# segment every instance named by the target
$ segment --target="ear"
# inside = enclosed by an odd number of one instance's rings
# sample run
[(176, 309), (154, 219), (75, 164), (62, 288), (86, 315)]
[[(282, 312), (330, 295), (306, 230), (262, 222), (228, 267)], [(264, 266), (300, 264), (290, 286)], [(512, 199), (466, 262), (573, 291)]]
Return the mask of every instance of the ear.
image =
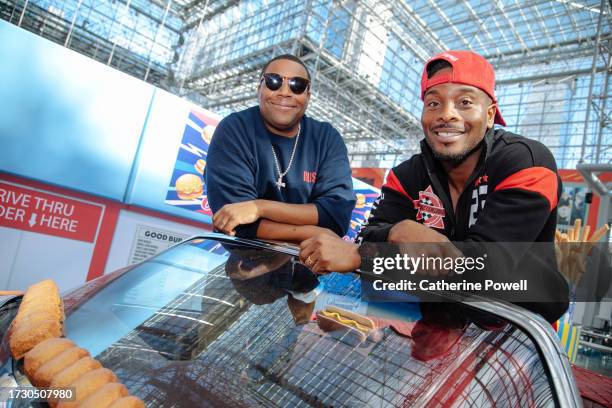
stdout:
[(497, 111), (497, 106), (496, 104), (492, 104), (488, 107), (487, 112), (487, 129), (489, 129), (493, 127), (494, 123), (495, 115)]

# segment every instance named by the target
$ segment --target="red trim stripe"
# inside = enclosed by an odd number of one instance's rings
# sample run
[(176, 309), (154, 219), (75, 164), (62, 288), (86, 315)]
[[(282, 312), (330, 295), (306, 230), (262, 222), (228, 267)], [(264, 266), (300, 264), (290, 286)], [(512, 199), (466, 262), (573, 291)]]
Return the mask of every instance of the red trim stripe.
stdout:
[(387, 177), (385, 184), (383, 186), (391, 189), (403, 195), (408, 198), (412, 201), (415, 201), (410, 196), (405, 190), (397, 177), (394, 173), (392, 169), (388, 174)]
[(548, 200), (551, 212), (556, 206), (558, 201), (558, 185), (557, 174), (548, 168), (542, 167), (531, 167), (519, 171), (509, 176), (496, 186), (495, 191), (510, 189), (519, 189), (538, 193)]
[(86, 282), (103, 275), (110, 250), (119, 215), (121, 209), (121, 205), (113, 203), (106, 204), (104, 214), (102, 218), (99, 232), (93, 251), (87, 276)]

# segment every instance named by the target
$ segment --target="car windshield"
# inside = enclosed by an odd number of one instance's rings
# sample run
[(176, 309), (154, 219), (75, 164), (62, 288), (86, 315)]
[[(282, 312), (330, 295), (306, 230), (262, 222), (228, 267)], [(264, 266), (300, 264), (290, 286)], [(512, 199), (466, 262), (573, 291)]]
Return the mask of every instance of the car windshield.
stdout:
[(66, 336), (91, 352), (104, 366), (113, 370), (133, 394), (143, 399), (148, 406), (192, 407), (197, 406), (347, 406), (469, 406), (556, 406), (548, 371), (542, 364), (538, 349), (527, 334), (500, 318), (464, 305), (448, 303), (419, 303), (416, 298), (400, 297), (394, 302), (364, 302), (361, 298), (361, 281), (355, 273), (315, 276), (292, 255), (269, 248), (198, 238), (179, 245), (126, 271), (105, 277), (83, 289), (67, 296)]

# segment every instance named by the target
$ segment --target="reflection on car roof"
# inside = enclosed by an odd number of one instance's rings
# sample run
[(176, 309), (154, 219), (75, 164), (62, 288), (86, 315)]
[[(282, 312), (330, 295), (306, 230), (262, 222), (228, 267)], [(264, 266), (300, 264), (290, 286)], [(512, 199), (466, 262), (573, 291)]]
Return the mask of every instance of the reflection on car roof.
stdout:
[[(128, 332), (96, 356), (106, 367), (112, 368), (133, 393), (154, 407), (172, 401), (173, 406), (321, 406), (415, 406), (427, 401), (465, 406), (525, 406), (534, 402), (555, 405), (546, 371), (539, 360), (537, 350), (527, 335), (510, 324), (494, 331), (486, 331), (471, 323), (463, 329), (457, 343), (443, 356), (426, 361), (412, 357), (413, 340), (387, 326), (382, 328), (380, 338), (361, 341), (349, 331), (323, 332), (313, 320), (297, 325), (287, 305), (288, 296), (303, 282), (295, 282), (295, 259), (281, 260), (270, 273), (257, 276), (259, 297), (251, 299), (241, 293), (247, 279), (238, 284), (223, 262), (206, 271)], [(356, 274), (330, 274), (320, 278), (315, 309), (319, 310), (331, 304), (356, 312), (409, 322), (419, 320), (418, 305), (366, 304), (360, 300), (361, 284)], [(137, 297), (122, 296), (111, 307), (120, 316), (122, 309), (145, 307), (137, 302)], [(258, 255), (239, 264), (242, 272), (254, 271), (266, 258), (265, 250), (258, 250)], [(166, 261), (140, 265), (153, 271), (176, 268), (168, 252)], [(220, 255), (220, 247), (214, 243), (203, 241), (194, 243), (204, 255), (212, 248)], [(262, 296), (269, 284), (276, 291), (268, 296)]]

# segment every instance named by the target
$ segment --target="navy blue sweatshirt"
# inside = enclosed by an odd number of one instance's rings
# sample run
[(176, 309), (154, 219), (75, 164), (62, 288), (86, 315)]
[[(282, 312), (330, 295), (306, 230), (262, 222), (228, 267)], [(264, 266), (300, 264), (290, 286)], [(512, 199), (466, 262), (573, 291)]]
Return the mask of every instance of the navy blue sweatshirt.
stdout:
[[(342, 237), (346, 233), (355, 201), (346, 147), (338, 131), (326, 122), (320, 122), (306, 116), (301, 119), (301, 132), (291, 168), (283, 179), (285, 186), (279, 189), (276, 184), (278, 174), (275, 166), (272, 148), (275, 150), (282, 172), (287, 169), (296, 138), (290, 138), (273, 134), (265, 126), (258, 105), (228, 116), (221, 121), (216, 129), (208, 151), (206, 177), (208, 200), (213, 213), (219, 210), (226, 204), (258, 199), (264, 199), (295, 204), (314, 203), (318, 211), (318, 226), (330, 229)], [(237, 236), (255, 239), (259, 222), (236, 228)]]

